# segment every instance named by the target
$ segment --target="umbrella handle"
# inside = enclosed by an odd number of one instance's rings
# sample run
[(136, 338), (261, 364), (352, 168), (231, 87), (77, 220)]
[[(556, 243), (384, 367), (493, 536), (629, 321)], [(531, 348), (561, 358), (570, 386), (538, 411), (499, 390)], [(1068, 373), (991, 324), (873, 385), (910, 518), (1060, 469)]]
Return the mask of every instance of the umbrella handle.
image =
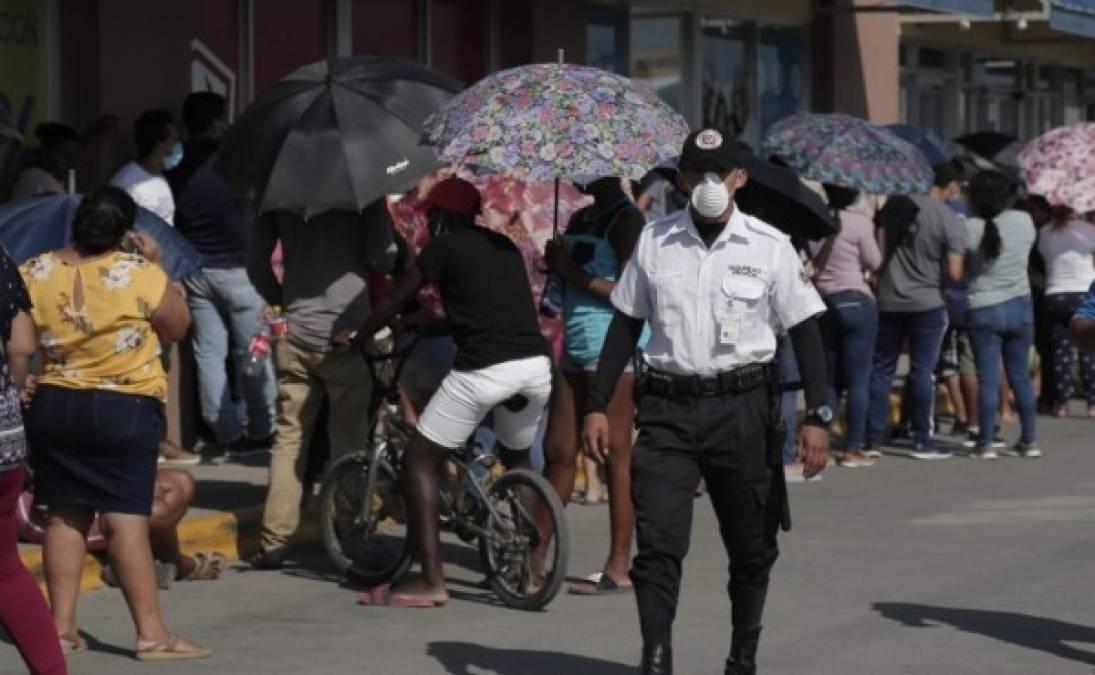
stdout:
[(553, 228), (553, 238), (557, 239), (559, 236), (559, 198), (560, 180), (557, 176), (554, 180), (554, 205)]

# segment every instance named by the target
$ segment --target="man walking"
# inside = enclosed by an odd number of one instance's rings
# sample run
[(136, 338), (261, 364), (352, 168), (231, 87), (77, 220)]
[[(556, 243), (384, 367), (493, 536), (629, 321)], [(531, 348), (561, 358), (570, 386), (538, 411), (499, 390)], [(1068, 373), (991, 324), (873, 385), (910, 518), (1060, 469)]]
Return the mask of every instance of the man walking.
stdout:
[[(365, 361), (354, 350), (333, 343), (336, 333), (364, 324), (370, 313), (367, 279), (370, 271), (389, 272), (395, 261), (396, 248), (384, 198), (379, 198), (361, 213), (338, 210), (326, 211), (307, 220), (295, 212), (277, 211), (265, 214), (257, 224), (249, 255), (248, 276), (268, 305), (282, 305), (288, 324), (288, 335), (276, 344), (278, 379), (278, 413), (270, 469), (270, 482), (263, 518), (259, 553), (249, 561), (258, 569), (279, 569), (282, 565), (288, 541), (299, 525), (304, 475), (317, 416), (324, 398), (328, 405), (328, 436), (332, 458), (363, 448), (368, 438), (367, 404), (371, 386)], [(279, 239), (283, 248), (283, 278), (279, 281), (272, 268), (271, 257)]]
[(888, 424), (889, 400), (894, 375), (903, 344), (908, 340), (910, 364), (908, 396), (914, 446), (911, 456), (918, 459), (947, 459), (952, 454), (933, 445), (930, 438), (934, 371), (948, 322), (944, 293), (945, 285), (962, 281), (967, 237), (965, 225), (944, 201), (954, 191), (956, 177), (937, 176), (935, 196), (926, 194), (892, 198), (879, 215), (884, 227), (884, 260), (877, 288), (879, 327), (871, 379), (866, 439), (867, 453), (877, 454)]
[(797, 442), (807, 477), (821, 472), (829, 457), (827, 429), (833, 414), (826, 406), (824, 351), (816, 316), (825, 310), (787, 236), (736, 208), (731, 197), (748, 180), (739, 163), (734, 142), (712, 129), (703, 129), (686, 138), (680, 161), (681, 180), (691, 191), (690, 208), (646, 227), (611, 297), (615, 310), (589, 398), (583, 434), (587, 451), (603, 462), (608, 446), (607, 402), (639, 339), (644, 321), (650, 322), (651, 336), (643, 357), (648, 369), (639, 377), (638, 438), (633, 451), (632, 481), (638, 548), (630, 575), (635, 588), (643, 640), (642, 674), (672, 674), (671, 633), (676, 612), (683, 559), (689, 546), (694, 492), (701, 478), (705, 478), (729, 558), (733, 637), (725, 672), (732, 675), (751, 675), (756, 672), (756, 654), (770, 570), (778, 554), (776, 531), (781, 522), (789, 528), (778, 425), (778, 385), (773, 364), (778, 327), (788, 330), (802, 371), (808, 411)]
[[(233, 194), (213, 166), (220, 135), (226, 127), (226, 98), (211, 91), (190, 94), (183, 103), (183, 119), (189, 138), (184, 147), (184, 162), (166, 175), (177, 200), (176, 228), (203, 256), (203, 273), (186, 280), (194, 325), (193, 348), (197, 364), (201, 414), (219, 445), (234, 453), (269, 448), (273, 437), (276, 388), (272, 365), (268, 360), (252, 372), (244, 373), (250, 338), (262, 329), (260, 317), (265, 304), (247, 276), (247, 250), (255, 225), (253, 212), (246, 199)], [(246, 411), (240, 410), (230, 382), (237, 381)], [(226, 368), (230, 353), (233, 379)]]

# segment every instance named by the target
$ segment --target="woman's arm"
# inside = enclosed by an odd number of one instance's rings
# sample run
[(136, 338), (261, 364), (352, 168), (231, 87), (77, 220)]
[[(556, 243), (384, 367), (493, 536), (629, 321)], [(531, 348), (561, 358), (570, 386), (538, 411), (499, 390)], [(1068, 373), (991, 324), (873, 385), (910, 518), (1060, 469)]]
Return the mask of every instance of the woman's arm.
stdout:
[(882, 261), (882, 256), (881, 249), (878, 242), (872, 232), (870, 227), (866, 227), (859, 239), (859, 247), (860, 261), (864, 270), (874, 273), (880, 269)]
[(11, 335), (7, 348), (8, 365), (11, 377), (19, 391), (23, 391), (30, 373), (30, 361), (36, 350), (37, 346), (36, 332), (30, 314), (25, 311), (18, 311), (13, 318), (11, 326)]
[(168, 284), (160, 301), (150, 320), (151, 324), (162, 344), (167, 345), (182, 341), (187, 335), (191, 322), (191, 316), (186, 298), (185, 288), (179, 282), (173, 282)]

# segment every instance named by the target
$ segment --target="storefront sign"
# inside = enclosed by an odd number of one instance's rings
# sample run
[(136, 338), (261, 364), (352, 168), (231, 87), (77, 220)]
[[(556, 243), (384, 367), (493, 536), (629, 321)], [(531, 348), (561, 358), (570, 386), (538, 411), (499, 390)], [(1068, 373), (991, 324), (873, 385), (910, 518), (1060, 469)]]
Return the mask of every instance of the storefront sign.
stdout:
[(25, 136), (32, 135), (33, 129), (43, 116), (48, 94), (47, 79), (48, 45), (46, 21), (46, 3), (39, 0), (0, 0), (0, 97), (11, 111), (17, 127)]

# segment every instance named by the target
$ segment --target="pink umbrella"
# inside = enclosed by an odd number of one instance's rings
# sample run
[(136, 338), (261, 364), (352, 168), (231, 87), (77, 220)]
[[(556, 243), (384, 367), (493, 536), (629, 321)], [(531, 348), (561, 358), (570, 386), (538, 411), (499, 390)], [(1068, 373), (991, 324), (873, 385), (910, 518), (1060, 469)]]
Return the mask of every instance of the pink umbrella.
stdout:
[(1081, 214), (1095, 209), (1095, 123), (1080, 123), (1051, 130), (1029, 142), (1018, 155), (1017, 159), (1022, 177), (1031, 193), (1043, 195), (1051, 204), (1068, 206)]
[[(461, 171), (457, 174), (475, 184), (482, 196), (482, 214), (479, 218), (479, 223), (510, 238), (522, 252), (535, 298), (540, 298), (546, 277), (543, 267), (544, 246), (553, 234), (555, 186), (549, 181), (527, 183), (497, 174), (475, 176), (469, 172)], [(389, 202), (389, 210), (397, 230), (418, 252), (429, 240), (427, 221), (427, 208), (422, 201), (432, 185), (453, 172), (445, 171), (423, 178), (411, 194)], [(588, 203), (588, 198), (584, 197), (567, 182), (562, 182), (559, 193), (559, 220), (565, 224), (573, 213)], [(560, 329), (558, 321), (540, 316), (542, 330), (550, 342), (555, 343)], [(428, 307), (435, 308), (441, 305), (436, 290), (431, 288), (424, 293), (421, 299)]]

